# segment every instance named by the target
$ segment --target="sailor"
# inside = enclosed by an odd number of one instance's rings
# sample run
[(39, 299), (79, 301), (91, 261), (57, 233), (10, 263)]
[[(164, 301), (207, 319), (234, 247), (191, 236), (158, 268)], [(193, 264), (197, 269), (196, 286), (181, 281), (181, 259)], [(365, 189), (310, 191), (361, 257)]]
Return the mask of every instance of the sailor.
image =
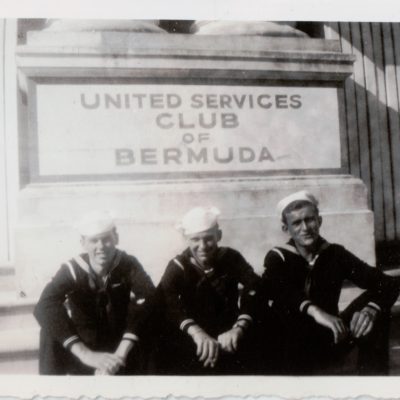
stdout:
[[(283, 198), (277, 206), (283, 229), (289, 239), (287, 243), (276, 247), (267, 253), (264, 263), (263, 286), (267, 288), (273, 302), (273, 309), (280, 319), (284, 341), (283, 345), (286, 373), (305, 374), (340, 373), (340, 369), (343, 365), (344, 356), (355, 344), (359, 344), (358, 374), (381, 373), (385, 367), (385, 343), (384, 332), (387, 332), (387, 321), (390, 310), (399, 293), (399, 289), (395, 279), (368, 265), (342, 246), (328, 242), (320, 234), (322, 219), (319, 211), (317, 198), (310, 192), (303, 190)], [(349, 305), (343, 312), (339, 312), (339, 298), (345, 279), (366, 291)]]
[(141, 336), (144, 330), (149, 312), (148, 305), (155, 291), (152, 281), (136, 258), (117, 248), (119, 238), (114, 220), (108, 211), (93, 211), (83, 217), (77, 226), (84, 252), (63, 263), (51, 282), (46, 285), (33, 313), (41, 326), (41, 335), (39, 369), (41, 374), (126, 374), (143, 373), (144, 369), (143, 340)]
[(239, 252), (229, 247), (221, 247), (219, 243), (223, 235), (218, 222), (219, 210), (214, 207), (196, 207), (187, 212), (178, 226), (188, 247), (169, 262), (158, 288), (164, 301), (166, 325), (169, 333), (161, 349), (164, 361), (164, 372), (180, 374), (222, 374), (248, 372), (249, 353), (246, 344), (251, 336), (257, 305), (257, 295), (260, 279), (249, 264)]

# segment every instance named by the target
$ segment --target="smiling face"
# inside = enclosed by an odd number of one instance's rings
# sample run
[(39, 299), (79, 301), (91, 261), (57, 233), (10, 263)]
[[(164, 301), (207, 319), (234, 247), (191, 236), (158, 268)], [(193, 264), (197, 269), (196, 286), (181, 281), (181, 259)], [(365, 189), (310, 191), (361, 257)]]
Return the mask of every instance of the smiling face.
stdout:
[(91, 264), (97, 274), (98, 273), (105, 272), (110, 265), (114, 258), (116, 251), (116, 246), (118, 243), (118, 235), (114, 228), (114, 230), (92, 236), (82, 236), (81, 243), (86, 252), (88, 253)]
[(282, 226), (283, 231), (287, 232), (295, 242), (296, 246), (306, 249), (311, 249), (316, 243), (319, 237), (319, 231), (322, 223), (322, 219), (319, 215), (317, 208), (312, 204), (305, 204), (300, 207), (285, 213), (285, 220)]
[(222, 233), (218, 226), (214, 227), (202, 232), (185, 235), (185, 238), (193, 256), (202, 266), (207, 266), (212, 260), (216, 253), (218, 249), (218, 243), (222, 237)]

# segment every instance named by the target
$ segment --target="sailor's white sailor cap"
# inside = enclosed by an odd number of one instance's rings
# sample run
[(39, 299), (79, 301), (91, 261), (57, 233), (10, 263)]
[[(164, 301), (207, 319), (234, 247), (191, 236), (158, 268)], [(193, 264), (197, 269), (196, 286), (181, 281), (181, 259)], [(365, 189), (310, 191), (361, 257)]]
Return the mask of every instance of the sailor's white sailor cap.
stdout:
[(212, 228), (218, 224), (218, 216), (220, 215), (220, 211), (215, 207), (195, 207), (187, 212), (183, 217), (181, 221), (175, 227), (185, 235), (189, 235), (206, 231)]
[(113, 215), (110, 211), (94, 210), (84, 215), (81, 219), (76, 225), (78, 232), (83, 236), (94, 236), (109, 232), (115, 229), (115, 223)]
[(292, 203), (296, 201), (305, 201), (310, 203), (316, 206), (317, 207), (319, 203), (315, 196), (307, 190), (303, 190), (293, 193), (279, 201), (277, 205), (277, 210), (280, 216), (281, 216), (286, 207), (287, 207)]

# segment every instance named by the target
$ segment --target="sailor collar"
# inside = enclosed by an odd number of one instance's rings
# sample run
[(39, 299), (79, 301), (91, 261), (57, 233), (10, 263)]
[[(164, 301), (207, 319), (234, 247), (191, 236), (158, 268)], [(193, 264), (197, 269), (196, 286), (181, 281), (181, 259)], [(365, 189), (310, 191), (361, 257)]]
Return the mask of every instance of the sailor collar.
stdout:
[(217, 248), (217, 252), (213, 262), (214, 265), (206, 269), (202, 266), (192, 254), (189, 248), (189, 260), (191, 264), (192, 265), (199, 271), (203, 273), (204, 275), (209, 276), (213, 275), (215, 271), (215, 266), (218, 262), (223, 256), (226, 252), (226, 248), (222, 247)]
[[(79, 266), (79, 267), (91, 277), (97, 278), (97, 277), (94, 271), (89, 262), (84, 259), (84, 255), (80, 255), (73, 258), (73, 259)], [(122, 256), (122, 252), (118, 249), (116, 249), (116, 253), (111, 267), (107, 274), (102, 278), (103, 283), (106, 284), (110, 278), (111, 274), (115, 269), (120, 264)]]
[(315, 264), (317, 260), (323, 251), (327, 249), (330, 245), (330, 243), (323, 238), (321, 236), (318, 240), (318, 249), (315, 255), (311, 261), (309, 261), (302, 256), (299, 252), (296, 247), (293, 239), (290, 239), (287, 243), (280, 246), (282, 248), (288, 251), (297, 255), (306, 261), (310, 267), (314, 267)]

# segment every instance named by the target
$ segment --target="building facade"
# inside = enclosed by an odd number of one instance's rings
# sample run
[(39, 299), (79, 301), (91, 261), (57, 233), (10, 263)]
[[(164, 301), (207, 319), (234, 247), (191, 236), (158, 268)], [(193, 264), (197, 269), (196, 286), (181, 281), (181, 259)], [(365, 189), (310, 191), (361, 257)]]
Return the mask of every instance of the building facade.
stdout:
[[(375, 243), (396, 243), (400, 234), (399, 184), (400, 175), (399, 100), (399, 25), (387, 23), (300, 23), (197, 21), (135, 21), (1, 20), (1, 31), (3, 47), (0, 80), (1, 125), (0, 202), (0, 281), (5, 293), (5, 304), (30, 307), (45, 283), (63, 261), (81, 249), (73, 224), (81, 214), (94, 208), (115, 210), (123, 248), (138, 256), (157, 283), (167, 262), (183, 245), (173, 226), (186, 209), (199, 204), (212, 204), (221, 208), (225, 243), (242, 251), (259, 273), (262, 269), (262, 259), (267, 250), (284, 239), (274, 207), (278, 200), (290, 192), (306, 188), (315, 192), (321, 200), (325, 236), (330, 240), (342, 243), (368, 262), (375, 263)], [(23, 350), (35, 352), (34, 339), (30, 348)]]

